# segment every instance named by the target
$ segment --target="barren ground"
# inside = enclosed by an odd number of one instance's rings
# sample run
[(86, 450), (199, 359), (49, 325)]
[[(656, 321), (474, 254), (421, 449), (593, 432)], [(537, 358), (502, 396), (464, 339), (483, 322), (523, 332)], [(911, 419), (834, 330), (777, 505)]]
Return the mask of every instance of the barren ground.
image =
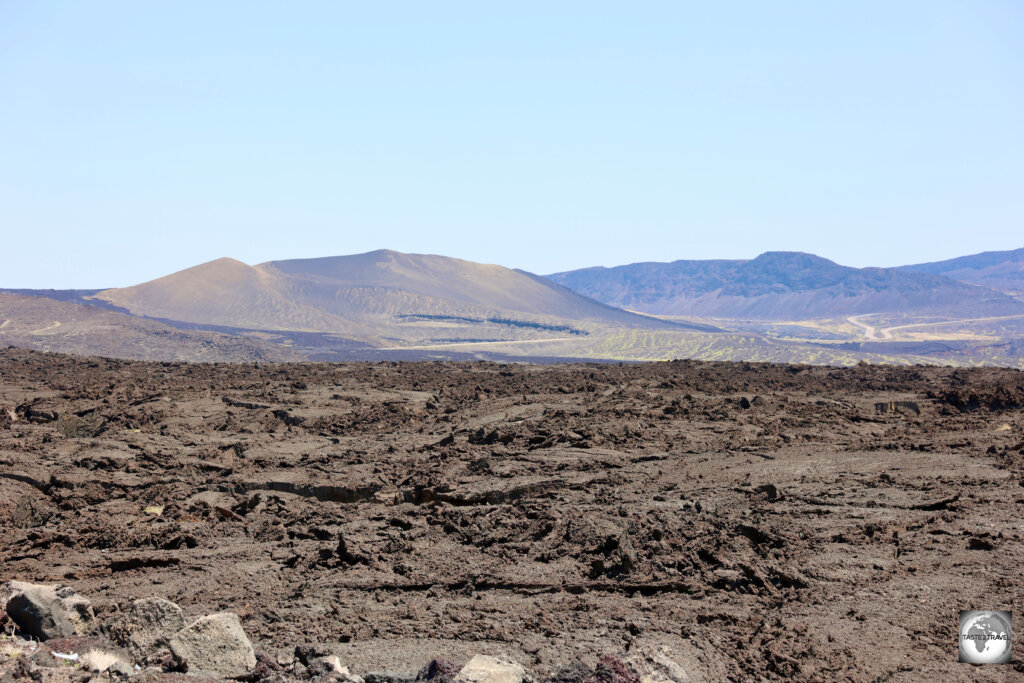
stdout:
[(1011, 370), (868, 366), (848, 368), (682, 362), (642, 365), (511, 366), (488, 363), (404, 363), (197, 365), (74, 358), (11, 349), (0, 354), (0, 578), (65, 583), (91, 599), (104, 620), (140, 597), (165, 596), (196, 616), (225, 608), (238, 613), (256, 645), (273, 656), (303, 643), (323, 643), (355, 673), (415, 671), (434, 656), (464, 661), (476, 653), (509, 655), (541, 679), (575, 659), (592, 667), (599, 655), (664, 644), (696, 680), (1006, 680), (1023, 675), (1018, 635), (1014, 665), (974, 667), (957, 663), (956, 634), (960, 609), (1020, 609), (1024, 552), (1024, 373)]

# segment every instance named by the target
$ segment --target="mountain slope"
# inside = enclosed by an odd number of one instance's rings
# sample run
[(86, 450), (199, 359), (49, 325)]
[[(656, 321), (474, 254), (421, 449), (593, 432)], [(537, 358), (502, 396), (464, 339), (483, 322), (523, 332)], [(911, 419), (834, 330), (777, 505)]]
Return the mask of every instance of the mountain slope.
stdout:
[(1015, 250), (986, 252), (937, 262), (917, 264), (900, 267), (901, 271), (944, 275), (958, 281), (986, 287), (999, 291), (1020, 295), (1024, 295), (1024, 248)]
[(257, 266), (262, 272), (288, 279), (290, 296), (336, 314), (355, 317), (369, 311), (384, 315), (480, 315), (510, 312), (536, 317), (621, 323), (631, 325), (651, 325), (657, 322), (600, 304), (531, 274), (498, 266), (433, 255), (403, 254), (386, 249), (359, 255), (270, 262)]
[(0, 292), (0, 344), (46, 351), (142, 360), (219, 362), (298, 360), (302, 357), (286, 347), (260, 340), (210, 331), (178, 329), (166, 324), (88, 305), (68, 302), (42, 296), (27, 296)]
[(612, 268), (592, 268), (549, 275), (550, 279), (582, 294), (613, 305), (650, 314), (731, 318), (803, 319), (886, 312), (905, 312), (966, 315), (1024, 312), (1024, 305), (1003, 294), (958, 282), (940, 275), (879, 268), (849, 268), (810, 254), (791, 252), (768, 252), (750, 260), (677, 261), (669, 263), (640, 263)]
[(290, 298), (287, 293), (287, 280), (276, 273), (253, 267), (231, 258), (222, 258), (131, 287), (105, 290), (91, 297), (124, 309), (135, 315), (178, 321), (251, 329), (321, 331), (330, 331), (354, 337), (373, 336), (372, 330)]
[(266, 262), (253, 267), (231, 259), (220, 259), (132, 287), (101, 291), (94, 297), (138, 315), (178, 321), (255, 329), (328, 333), (378, 344), (386, 340), (416, 342), (519, 338), (548, 334), (583, 334), (606, 328), (681, 329), (671, 323), (613, 308), (584, 297), (543, 278), (520, 271), (440, 256), (408, 254), (382, 250), (359, 255)]

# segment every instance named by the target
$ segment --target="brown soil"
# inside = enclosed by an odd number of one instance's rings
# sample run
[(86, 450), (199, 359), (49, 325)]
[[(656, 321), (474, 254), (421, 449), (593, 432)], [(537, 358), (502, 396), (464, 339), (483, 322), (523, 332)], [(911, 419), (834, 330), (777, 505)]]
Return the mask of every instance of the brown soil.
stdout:
[(956, 634), (960, 609), (1015, 609), (1021, 604), (1024, 555), (1024, 374), (1013, 370), (873, 367), (836, 368), (683, 362), (643, 365), (512, 366), (489, 363), (381, 363), (273, 365), (197, 365), (100, 360), (9, 350), (0, 352), (0, 578), (65, 583), (91, 599), (104, 620), (140, 597), (165, 596), (196, 616), (224, 609), (237, 612), (256, 645), (273, 656), (305, 643), (323, 643), (355, 673), (417, 670), (435, 656), (462, 662), (477, 653), (511, 655), (540, 679), (573, 660), (594, 667), (599, 656), (666, 644), (693, 678), (751, 680), (1002, 680), (1023, 674), (1018, 637), (1014, 666), (957, 665)]

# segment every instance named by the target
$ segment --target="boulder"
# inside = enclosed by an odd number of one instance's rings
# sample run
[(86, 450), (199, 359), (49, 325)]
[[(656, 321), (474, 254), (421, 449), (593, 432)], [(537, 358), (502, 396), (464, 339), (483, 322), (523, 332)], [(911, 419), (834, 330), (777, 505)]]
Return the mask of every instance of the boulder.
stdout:
[(42, 586), (36, 586), (17, 593), (7, 601), (6, 611), (9, 616), (19, 627), (22, 633), (43, 641), (55, 638), (79, 635), (53, 589)]
[(218, 676), (226, 678), (237, 678), (247, 676), (255, 669), (257, 662), (253, 646), (244, 631), (237, 615), (226, 611), (201, 618), (171, 636), (168, 642), (169, 649), (177, 662), (187, 673)]
[(457, 683), (521, 683), (526, 675), (525, 669), (518, 664), (506, 659), (501, 659), (486, 655), (476, 655), (465, 665), (453, 679)]
[(180, 607), (174, 603), (158, 597), (139, 599), (111, 625), (110, 636), (118, 644), (128, 649), (136, 659), (141, 660), (157, 649), (165, 645), (168, 639), (186, 626), (184, 614)]
[(625, 661), (626, 665), (640, 676), (640, 683), (689, 683), (692, 679), (682, 665), (673, 658), (671, 649), (666, 646), (656, 647), (650, 645), (632, 649)]
[(86, 635), (93, 630), (96, 621), (90, 602), (69, 587), (56, 587), (17, 581), (9, 581), (0, 588), (0, 606), (18, 626), (24, 634), (33, 636), (39, 640), (46, 640), (50, 638)]

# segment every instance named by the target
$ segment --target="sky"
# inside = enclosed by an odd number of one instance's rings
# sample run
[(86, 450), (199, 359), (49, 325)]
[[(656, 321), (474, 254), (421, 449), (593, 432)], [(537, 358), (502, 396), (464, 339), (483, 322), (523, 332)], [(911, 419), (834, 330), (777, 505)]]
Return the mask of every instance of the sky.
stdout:
[(248, 262), (357, 253), (384, 248), (495, 263), (543, 274), (588, 266), (704, 258), (750, 258), (769, 250), (810, 251), (849, 266), (892, 266), (1024, 245), (1024, 2), (977, 0), (682, 2), (259, 2), (0, 0), (0, 287), (93, 288), (131, 285), (226, 255)]

